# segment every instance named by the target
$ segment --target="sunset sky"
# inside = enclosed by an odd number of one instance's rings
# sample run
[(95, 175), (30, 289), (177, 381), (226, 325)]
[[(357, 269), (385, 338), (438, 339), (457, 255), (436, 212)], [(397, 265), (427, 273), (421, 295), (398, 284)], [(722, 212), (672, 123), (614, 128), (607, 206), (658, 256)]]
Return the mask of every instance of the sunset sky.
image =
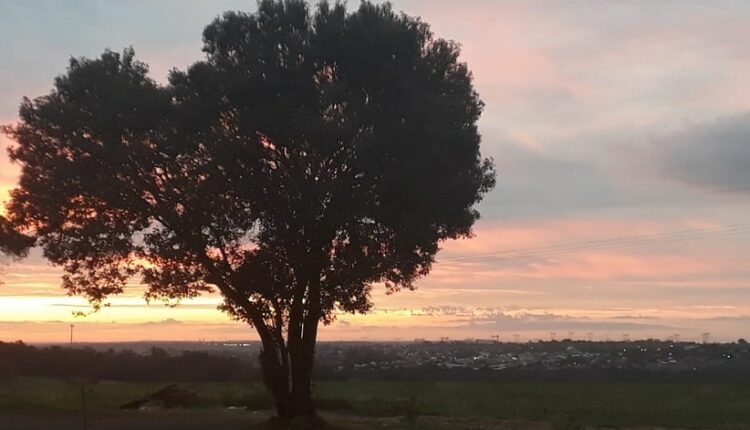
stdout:
[[(343, 316), (322, 331), (321, 339), (382, 340), (425, 338), (487, 338), (498, 333), (502, 339), (563, 337), (605, 339), (667, 337), (679, 332), (682, 339), (698, 339), (707, 331), (714, 340), (731, 340), (750, 336), (750, 138), (750, 4), (744, 1), (571, 1), (517, 2), (493, 0), (394, 0), (394, 8), (424, 18), (438, 36), (459, 41), (486, 109), (480, 123), (484, 153), (496, 159), (499, 183), (479, 207), (482, 216), (473, 239), (446, 243), (430, 276), (418, 282), (418, 290), (387, 296), (376, 287), (375, 310), (368, 316)], [(139, 59), (149, 64), (152, 78), (162, 83), (173, 66), (182, 69), (200, 58), (202, 28), (224, 10), (253, 11), (254, 1), (155, 0), (151, 1), (45, 1), (5, 0), (0, 5), (0, 124), (14, 123), (21, 97), (45, 95), (72, 56), (98, 56), (106, 47), (118, 51), (132, 45)], [(217, 297), (206, 296), (172, 308), (142, 302), (136, 278), (128, 294), (111, 300), (112, 306), (88, 317), (73, 317), (73, 311), (88, 311), (85, 300), (66, 296), (59, 288), (61, 272), (33, 252), (28, 259), (0, 266), (0, 341), (65, 342), (72, 322), (79, 341), (256, 339), (254, 331), (216, 311)], [(4, 200), (17, 179), (18, 169), (9, 162), (3, 149), (12, 143), (0, 135), (0, 198)]]

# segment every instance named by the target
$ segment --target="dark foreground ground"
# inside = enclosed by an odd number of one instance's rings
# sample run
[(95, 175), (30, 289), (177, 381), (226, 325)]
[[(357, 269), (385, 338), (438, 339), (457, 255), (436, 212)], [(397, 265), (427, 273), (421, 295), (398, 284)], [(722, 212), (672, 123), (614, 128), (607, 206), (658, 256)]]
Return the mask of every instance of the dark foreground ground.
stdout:
[[(187, 410), (116, 412), (90, 417), (84, 425), (81, 415), (66, 413), (47, 413), (38, 415), (18, 414), (0, 414), (1, 423), (0, 428), (10, 430), (82, 429), (95, 430), (203, 430), (210, 429), (233, 430), (246, 430), (250, 429), (269, 430), (273, 428), (269, 423), (270, 411), (245, 411), (204, 409), (202, 410)], [(419, 417), (414, 420), (407, 420), (402, 417), (363, 417), (326, 413), (322, 413), (329, 430), (359, 430), (384, 429), (425, 430), (429, 429), (444, 430), (542, 430), (552, 428), (549, 423), (493, 420), (480, 418), (427, 416)]]
[(86, 429), (93, 430), (154, 430), (243, 429), (254, 428), (263, 421), (249, 414), (230, 411), (200, 410), (172, 410), (168, 411), (150, 411), (124, 412), (114, 411), (106, 413), (97, 413), (87, 419), (85, 424), (81, 414), (66, 412), (17, 413), (9, 412), (0, 414), (0, 427), (4, 430)]
[[(582, 382), (455, 382), (345, 381), (317, 383), (315, 387), (319, 407), (331, 430), (399, 429), (491, 430), (500, 429), (535, 429), (572, 430), (586, 428), (611, 428), (750, 429), (750, 384)], [(258, 384), (205, 383), (172, 385), (167, 383), (134, 383), (22, 378), (0, 383), (0, 430), (38, 430), (55, 429), (118, 430), (265, 429), (269, 420), (271, 401)], [(146, 403), (132, 410), (123, 410), (119, 406), (145, 399), (168, 386), (177, 387), (168, 405), (157, 402)]]

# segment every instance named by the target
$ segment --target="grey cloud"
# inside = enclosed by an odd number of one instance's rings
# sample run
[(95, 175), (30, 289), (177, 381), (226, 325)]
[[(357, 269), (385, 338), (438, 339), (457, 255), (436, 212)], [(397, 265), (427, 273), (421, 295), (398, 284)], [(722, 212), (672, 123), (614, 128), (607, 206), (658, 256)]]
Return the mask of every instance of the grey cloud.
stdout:
[(240, 0), (219, 0), (210, 2), (194, 0), (162, 0), (158, 2), (72, 0), (68, 1), (0, 1), (0, 94), (4, 95), (0, 107), (0, 120), (13, 118), (22, 96), (40, 96), (51, 87), (53, 78), (64, 71), (70, 56), (97, 56), (106, 48), (118, 51), (133, 45), (139, 58), (150, 64), (156, 79), (164, 79), (168, 70), (173, 66), (183, 67), (201, 57), (201, 34), (204, 26), (225, 10), (254, 9), (256, 3)]
[[(35, 291), (29, 291), (23, 290), (22, 295), (25, 297), (47, 297), (54, 296), (57, 291), (41, 289)], [(5, 291), (0, 291), (0, 297), (19, 296), (21, 293), (17, 290)], [(4, 287), (6, 285), (1, 285)]]
[[(77, 326), (104, 327), (118, 326), (120, 328), (145, 327), (159, 325), (179, 325), (214, 328), (247, 328), (248, 326), (242, 323), (222, 322), (209, 322), (186, 320), (179, 320), (172, 318), (165, 318), (167, 319), (140, 322), (134, 323), (125, 323), (113, 321), (105, 322), (97, 321), (76, 320), (72, 322)], [(38, 321), (30, 320), (20, 320), (14, 321), (11, 320), (7, 321), (0, 321), (0, 327), (5, 326), (38, 326), (63, 324), (68, 325), (72, 321), (52, 320), (42, 320)]]
[[(142, 304), (113, 304), (106, 307), (111, 308), (125, 308), (148, 309), (158, 306), (171, 306), (157, 302), (152, 305)], [(216, 309), (216, 305), (210, 304), (193, 304), (187, 303), (177, 305), (178, 308), (193, 309)], [(91, 309), (91, 306), (83, 304), (82, 305), (58, 303), (50, 305), (57, 307), (65, 307), (87, 309)]]
[(428, 316), (447, 316), (468, 315), (472, 315), (473, 311), (472, 308), (462, 306), (446, 305), (440, 306), (427, 306), (421, 308), (421, 313)]
[(617, 320), (655, 320), (659, 318), (657, 318), (652, 316), (636, 315), (616, 315), (618, 316), (614, 316), (610, 317), (610, 319)]
[(466, 324), (466, 328), (483, 329), (493, 329), (503, 331), (515, 331), (538, 330), (544, 331), (565, 330), (625, 331), (666, 330), (676, 330), (681, 328), (664, 324), (627, 322), (607, 319), (603, 320), (598, 320), (586, 318), (574, 318), (569, 316), (552, 314), (533, 314), (529, 313), (517, 315), (497, 314), (490, 317), (481, 318), (472, 320)]
[(67, 324), (69, 323), (59, 320), (52, 320), (38, 321), (20, 320), (14, 321), (11, 320), (7, 321), (0, 321), (0, 326), (6, 325), (9, 326), (30, 325), (53, 324)]
[(147, 325), (145, 326), (152, 325), (179, 325), (183, 324), (183, 322), (175, 319), (173, 318), (168, 318), (163, 320), (155, 321), (150, 321), (142, 323), (142, 325)]
[(648, 162), (654, 155), (624, 143), (619, 130), (583, 135), (575, 139), (535, 148), (522, 144), (500, 130), (490, 130), (484, 134), (483, 141), (495, 159), (498, 175), (497, 187), (480, 203), (479, 209), (483, 216), (494, 220), (544, 218), (585, 214), (595, 214), (610, 211), (622, 214), (623, 210), (691, 208), (696, 205), (694, 193), (689, 190), (682, 190), (670, 181), (643, 174), (643, 164)]
[(480, 205), (480, 213), (493, 218), (506, 218), (536, 216), (547, 216), (551, 213), (562, 214), (582, 210), (617, 205), (618, 197), (607, 176), (598, 169), (596, 161), (588, 159), (575, 158), (547, 149), (534, 149), (514, 141), (512, 137), (497, 130), (486, 134), (483, 140), (495, 158), (498, 174), (498, 182), (496, 187)]
[(739, 115), (721, 118), (711, 123), (688, 126), (681, 130), (655, 139), (653, 148), (659, 165), (665, 175), (686, 184), (717, 192), (737, 192), (750, 193), (750, 112)]
[(735, 322), (750, 323), (750, 315), (738, 315), (734, 316), (723, 316), (717, 317), (700, 319), (703, 321), (730, 322)]
[(621, 315), (608, 318), (597, 319), (585, 317), (574, 317), (562, 314), (525, 312), (519, 313), (510, 313), (507, 308), (495, 307), (434, 306), (421, 308), (423, 313), (430, 316), (454, 316), (458, 318), (452, 322), (462, 324), (465, 328), (482, 330), (493, 329), (503, 331), (524, 330), (597, 330), (601, 331), (608, 330), (616, 331), (631, 330), (635, 331), (652, 330), (674, 330), (680, 328), (655, 322), (634, 322), (638, 320), (657, 320), (657, 318), (638, 315)]

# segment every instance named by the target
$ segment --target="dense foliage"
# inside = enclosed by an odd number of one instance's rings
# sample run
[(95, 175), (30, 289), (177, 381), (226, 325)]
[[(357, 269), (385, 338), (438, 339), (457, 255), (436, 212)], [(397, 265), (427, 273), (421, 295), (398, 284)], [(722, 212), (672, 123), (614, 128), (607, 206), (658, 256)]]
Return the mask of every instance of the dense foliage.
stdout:
[(40, 348), (19, 343), (0, 343), (0, 380), (22, 376), (31, 377), (78, 378), (97, 380), (146, 381), (179, 381), (183, 382), (202, 381), (248, 381), (259, 377), (257, 366), (253, 366), (247, 357), (196, 351), (184, 351), (173, 355), (161, 348), (152, 348), (147, 354), (139, 354), (129, 350), (112, 350), (100, 351), (89, 348), (71, 348), (56, 346)]

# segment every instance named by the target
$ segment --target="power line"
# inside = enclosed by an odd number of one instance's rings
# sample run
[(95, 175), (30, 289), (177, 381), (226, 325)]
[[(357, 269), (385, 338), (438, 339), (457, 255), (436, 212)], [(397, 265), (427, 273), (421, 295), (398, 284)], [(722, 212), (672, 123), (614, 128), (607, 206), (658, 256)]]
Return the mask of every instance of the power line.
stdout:
[(442, 261), (459, 261), (465, 259), (473, 259), (477, 257), (494, 256), (504, 254), (514, 254), (518, 252), (541, 252), (549, 250), (557, 250), (561, 248), (567, 248), (573, 246), (583, 246), (594, 245), (616, 241), (639, 239), (657, 239), (661, 237), (678, 235), (699, 232), (703, 232), (708, 231), (704, 228), (695, 228), (691, 229), (662, 233), (646, 235), (638, 235), (606, 239), (601, 239), (586, 241), (566, 243), (525, 248), (512, 249), (495, 251), (467, 256), (450, 258)]
[[(672, 243), (676, 242), (739, 234), (750, 232), (748, 228), (727, 230), (709, 232), (703, 232), (699, 234), (665, 236), (661, 237), (628, 238), (626, 239), (604, 240), (595, 244), (575, 243), (537, 251), (532, 249), (507, 250), (507, 252), (475, 258), (470, 256), (465, 257), (459, 260), (452, 261), (458, 263), (465, 263), (488, 262), (500, 260), (513, 260), (567, 254), (585, 251), (613, 248), (627, 246), (637, 246)], [(451, 262), (447, 259), (442, 261)]]
[(715, 187), (707, 186), (702, 189), (705, 191), (717, 193), (733, 193), (737, 192), (737, 193), (746, 191), (750, 191), (750, 185), (743, 185), (739, 186), (735, 186)]
[[(560, 254), (629, 245), (642, 245), (654, 243), (668, 243), (677, 241), (701, 239), (712, 235), (741, 234), (748, 233), (749, 224), (737, 224), (715, 232), (711, 229), (697, 228), (648, 235), (628, 236), (620, 238), (595, 240), (580, 242), (572, 242), (552, 245), (494, 251), (492, 252), (440, 259), (439, 262), (474, 262), (491, 261), (499, 259), (515, 259), (529, 257), (549, 255), (551, 253)], [(740, 186), (714, 187), (710, 190), (719, 193), (730, 193), (750, 191), (750, 185), (742, 185)], [(693, 235), (697, 233), (698, 237), (683, 237)], [(518, 253), (526, 253), (521, 255)]]
[(467, 263), (528, 258), (572, 253), (577, 252), (626, 246), (638, 246), (668, 243), (750, 233), (750, 224), (740, 224), (721, 228), (696, 228), (656, 234), (627, 236), (617, 238), (565, 243), (545, 246), (500, 250), (486, 253), (440, 259), (439, 262)]

